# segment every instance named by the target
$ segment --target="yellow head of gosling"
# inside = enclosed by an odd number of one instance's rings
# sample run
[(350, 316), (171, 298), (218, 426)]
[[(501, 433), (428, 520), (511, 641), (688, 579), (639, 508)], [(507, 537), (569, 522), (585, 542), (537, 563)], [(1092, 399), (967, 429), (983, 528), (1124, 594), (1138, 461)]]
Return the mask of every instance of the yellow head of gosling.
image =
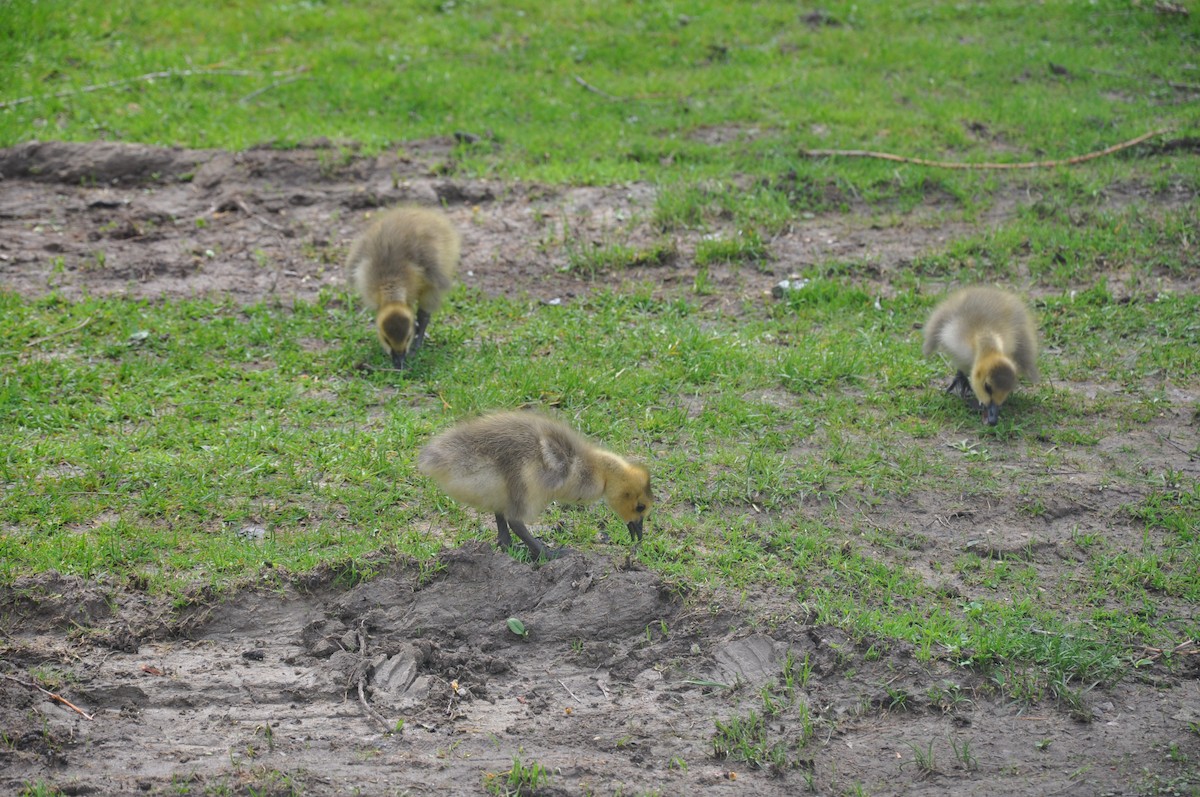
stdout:
[(646, 468), (635, 464), (627, 464), (623, 470), (619, 470), (605, 485), (605, 497), (608, 504), (626, 524), (633, 539), (641, 542), (645, 517), (653, 503), (649, 473)]
[(399, 302), (391, 302), (380, 308), (376, 317), (377, 334), (382, 345), (392, 360), (394, 367), (399, 368), (403, 367), (414, 338), (415, 330), (415, 320), (413, 312), (406, 304)]
[(986, 422), (989, 426), (997, 425), (999, 417), (999, 409), (1016, 386), (1017, 378), (1017, 368), (1011, 359), (998, 352), (990, 352), (982, 356), (975, 362), (970, 378), (970, 385), (977, 399), (984, 410)]

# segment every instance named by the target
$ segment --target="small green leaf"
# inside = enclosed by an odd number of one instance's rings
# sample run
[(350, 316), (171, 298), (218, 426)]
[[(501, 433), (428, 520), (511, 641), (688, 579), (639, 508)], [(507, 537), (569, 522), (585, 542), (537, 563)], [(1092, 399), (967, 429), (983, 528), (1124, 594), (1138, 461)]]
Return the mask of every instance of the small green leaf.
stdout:
[(507, 625), (510, 631), (515, 634), (522, 637), (527, 637), (528, 633), (522, 621), (516, 618), (509, 618), (507, 621)]

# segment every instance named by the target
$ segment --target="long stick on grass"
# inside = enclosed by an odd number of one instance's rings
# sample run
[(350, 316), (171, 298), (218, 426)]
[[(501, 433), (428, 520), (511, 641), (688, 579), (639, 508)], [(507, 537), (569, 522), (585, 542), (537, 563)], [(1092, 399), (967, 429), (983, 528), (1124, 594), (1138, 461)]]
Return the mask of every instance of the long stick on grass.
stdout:
[[(244, 104), (266, 92), (278, 87), (301, 80), (305, 76), (297, 74), (277, 81), (269, 85), (253, 91), (239, 99), (239, 104)], [(303, 67), (296, 71), (302, 72), (307, 70), (307, 67)]]
[(613, 95), (590, 83), (578, 75), (573, 76), (576, 83), (586, 90), (613, 102), (637, 102), (670, 99), (686, 99), (686, 97), (682, 98), (674, 98), (670, 95), (656, 94), (646, 94), (628, 97), (624, 97)]
[(1131, 140), (1114, 145), (1101, 150), (1065, 159), (1014, 163), (972, 163), (939, 161), (901, 156), (889, 153), (863, 150), (845, 150), (827, 149), (801, 150), (803, 155), (814, 158), (821, 157), (851, 157), (872, 158), (945, 169), (980, 170), (1001, 170), (1047, 168), (1078, 164), (1115, 153), (1132, 147), (1151, 139), (1166, 134), (1171, 129), (1165, 128), (1147, 133)]
[(589, 83), (581, 77), (577, 75), (573, 77), (577, 83), (585, 89), (609, 100), (618, 102), (623, 101), (623, 98), (615, 96)]
[(71, 333), (79, 330), (91, 323), (94, 317), (89, 317), (78, 325), (69, 329), (61, 330), (52, 334), (38, 338), (25, 344), (25, 348), (29, 348), (35, 346), (59, 336)]
[(174, 77), (186, 77), (216, 75), (246, 77), (268, 75), (272, 77), (286, 76), (305, 71), (308, 67), (301, 67), (296, 69), (263, 73), (250, 70), (222, 69), (177, 69), (148, 73), (133, 78), (123, 79), (85, 86), (77, 89), (69, 89), (46, 95), (31, 95), (1, 102), (0, 109), (12, 107), (42, 99), (65, 97), (83, 93), (89, 93), (139, 82)]

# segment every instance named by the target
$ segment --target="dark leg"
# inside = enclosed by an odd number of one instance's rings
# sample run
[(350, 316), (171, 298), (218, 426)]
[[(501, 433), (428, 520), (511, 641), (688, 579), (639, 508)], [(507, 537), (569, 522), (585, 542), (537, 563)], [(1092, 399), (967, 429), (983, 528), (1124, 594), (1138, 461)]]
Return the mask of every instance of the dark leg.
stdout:
[(952, 393), (957, 390), (960, 397), (966, 398), (970, 390), (970, 383), (968, 378), (962, 371), (958, 371), (950, 385), (945, 392)]
[(495, 516), (498, 531), (499, 543), (500, 548), (507, 551), (511, 548), (512, 542), (509, 530), (509, 526), (505, 518), (502, 514), (498, 513)]
[(409, 348), (409, 352), (415, 352), (423, 342), (426, 329), (431, 317), (429, 312), (418, 309), (416, 317), (416, 322), (414, 336)]
[(560, 557), (568, 552), (565, 548), (551, 549), (545, 545), (531, 534), (522, 522), (512, 519), (509, 523), (513, 531), (526, 545), (535, 561), (539, 559), (552, 560)]

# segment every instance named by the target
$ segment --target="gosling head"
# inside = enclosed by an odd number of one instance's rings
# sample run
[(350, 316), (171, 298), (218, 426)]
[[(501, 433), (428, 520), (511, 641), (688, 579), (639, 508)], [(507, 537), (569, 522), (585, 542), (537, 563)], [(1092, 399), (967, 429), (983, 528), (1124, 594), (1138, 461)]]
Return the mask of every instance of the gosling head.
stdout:
[(626, 524), (634, 541), (641, 542), (644, 518), (653, 502), (650, 484), (650, 476), (647, 469), (639, 465), (628, 465), (625, 469), (607, 482), (605, 496), (608, 503)]
[(969, 380), (973, 391), (984, 411), (986, 422), (989, 426), (995, 426), (998, 422), (1000, 408), (1016, 385), (1017, 373), (1015, 364), (1007, 357), (997, 352), (993, 352), (982, 357), (976, 362)]
[(376, 320), (377, 332), (381, 343), (390, 356), (395, 367), (402, 368), (405, 364), (405, 359), (413, 340), (415, 327), (413, 314), (409, 307), (401, 303), (394, 302), (384, 305), (379, 309)]

